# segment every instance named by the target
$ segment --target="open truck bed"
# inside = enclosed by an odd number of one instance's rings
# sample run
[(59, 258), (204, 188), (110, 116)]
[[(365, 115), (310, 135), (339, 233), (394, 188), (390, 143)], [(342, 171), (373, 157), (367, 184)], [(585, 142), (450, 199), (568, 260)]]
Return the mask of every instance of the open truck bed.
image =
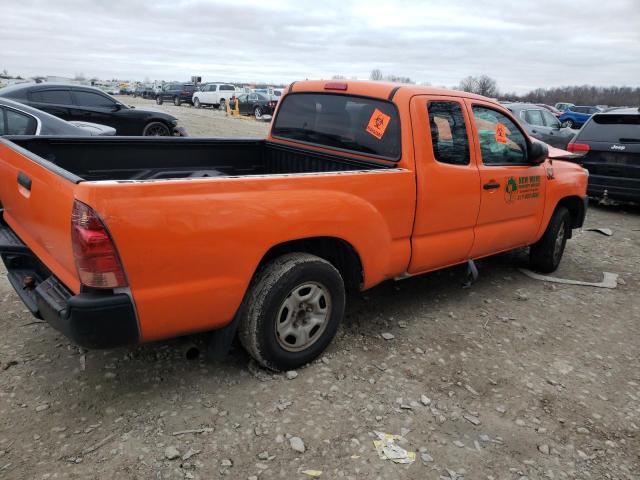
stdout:
[(389, 168), (383, 164), (296, 148), (256, 139), (208, 139), (161, 137), (70, 138), (60, 137), (9, 137), (11, 141), (38, 157), (31, 157), (36, 161), (40, 158), (47, 160), (61, 169), (60, 173), (75, 181), (130, 180), (150, 180), (200, 178), (232, 176), (334, 172)]

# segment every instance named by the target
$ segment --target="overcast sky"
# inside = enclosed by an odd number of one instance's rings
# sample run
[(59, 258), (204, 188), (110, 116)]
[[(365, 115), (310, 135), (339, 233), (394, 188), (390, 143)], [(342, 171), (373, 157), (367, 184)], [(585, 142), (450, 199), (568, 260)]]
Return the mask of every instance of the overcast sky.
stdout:
[(159, 0), (147, 1), (121, 0), (19, 0), (3, 7), (0, 32), (0, 70), (7, 68), (10, 74), (73, 76), (77, 73), (101, 78), (187, 80), (192, 75), (202, 75), (204, 81), (222, 80), (284, 82), (307, 78), (329, 78), (336, 74), (366, 79), (373, 68), (435, 85), (454, 86), (466, 75), (488, 74), (496, 79), (501, 90), (523, 92), (539, 87), (582, 84), (639, 86), (640, 82), (640, 0), (464, 0), (424, 1), (324, 0), (309, 2), (301, 0)]

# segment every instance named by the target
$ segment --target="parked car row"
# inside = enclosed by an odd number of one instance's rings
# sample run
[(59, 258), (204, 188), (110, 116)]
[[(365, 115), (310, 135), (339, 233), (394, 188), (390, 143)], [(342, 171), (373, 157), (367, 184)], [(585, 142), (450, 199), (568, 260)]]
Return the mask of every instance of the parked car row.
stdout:
[(166, 113), (135, 108), (124, 104), (97, 88), (85, 86), (48, 83), (24, 83), (7, 87), (0, 90), (0, 97), (9, 99), (45, 112), (68, 121), (91, 122), (112, 127), (116, 130), (116, 135), (171, 136), (186, 136), (186, 131), (178, 125), (178, 119)]

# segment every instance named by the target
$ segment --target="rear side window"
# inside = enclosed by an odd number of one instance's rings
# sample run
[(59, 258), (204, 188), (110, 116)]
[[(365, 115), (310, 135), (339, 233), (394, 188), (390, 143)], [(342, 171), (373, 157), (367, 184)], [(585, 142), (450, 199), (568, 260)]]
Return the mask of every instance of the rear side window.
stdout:
[(68, 105), (72, 105), (71, 93), (67, 90), (45, 90), (43, 91), (37, 91), (30, 94), (31, 101), (48, 104)]
[(234, 91), (235, 89), (235, 87), (231, 85), (221, 85), (220, 88), (221, 91)]
[(93, 92), (81, 91), (74, 91), (74, 95), (76, 100), (76, 104), (80, 106), (91, 107), (95, 107), (110, 108), (114, 106), (115, 102), (109, 98), (105, 96)]
[(473, 106), (473, 113), (480, 144), (483, 165), (522, 165), (527, 164), (527, 144), (524, 135), (508, 117), (497, 111), (479, 106)]
[(5, 129), (5, 110), (4, 108), (0, 108), (0, 135), (4, 135), (6, 134)]
[(441, 101), (432, 101), (427, 104), (433, 151), (435, 159), (439, 162), (456, 165), (468, 165), (470, 161), (468, 137), (463, 113), (461, 107), (457, 102)]
[(5, 112), (4, 119), (6, 135), (34, 135), (37, 128), (37, 122), (35, 118), (29, 115), (14, 111), (10, 109), (6, 109)]
[(544, 126), (542, 114), (541, 110), (525, 110), (525, 119), (528, 124), (536, 126)]
[(390, 102), (377, 99), (340, 94), (310, 93), (294, 93), (284, 97), (272, 130), (273, 136), (357, 153), (378, 156), (397, 161), (401, 156), (400, 123), (396, 106)]
[(607, 142), (616, 143), (640, 143), (640, 114), (596, 114), (583, 127), (578, 136), (580, 140), (587, 141)]

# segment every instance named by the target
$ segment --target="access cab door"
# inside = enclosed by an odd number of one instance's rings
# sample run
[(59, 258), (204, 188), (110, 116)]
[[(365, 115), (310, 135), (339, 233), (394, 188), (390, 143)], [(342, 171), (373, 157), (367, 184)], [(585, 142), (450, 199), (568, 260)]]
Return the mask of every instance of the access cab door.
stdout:
[(414, 96), (410, 108), (414, 137), (417, 186), (417, 200), (412, 243), (412, 254), (408, 272), (414, 274), (436, 269), (463, 262), (468, 259), (474, 240), (474, 229), (479, 212), (481, 195), (480, 178), (474, 147), (470, 116), (463, 100), (457, 97), (439, 96)]
[(541, 223), (547, 179), (544, 164), (534, 165), (529, 161), (527, 136), (520, 128), (509, 112), (490, 103), (477, 100), (465, 99), (468, 115), (473, 119), (471, 123), (473, 131), (475, 154), (478, 160), (481, 189), (480, 209), (475, 230), (475, 237), (470, 257), (477, 258), (531, 244), (534, 240)]

